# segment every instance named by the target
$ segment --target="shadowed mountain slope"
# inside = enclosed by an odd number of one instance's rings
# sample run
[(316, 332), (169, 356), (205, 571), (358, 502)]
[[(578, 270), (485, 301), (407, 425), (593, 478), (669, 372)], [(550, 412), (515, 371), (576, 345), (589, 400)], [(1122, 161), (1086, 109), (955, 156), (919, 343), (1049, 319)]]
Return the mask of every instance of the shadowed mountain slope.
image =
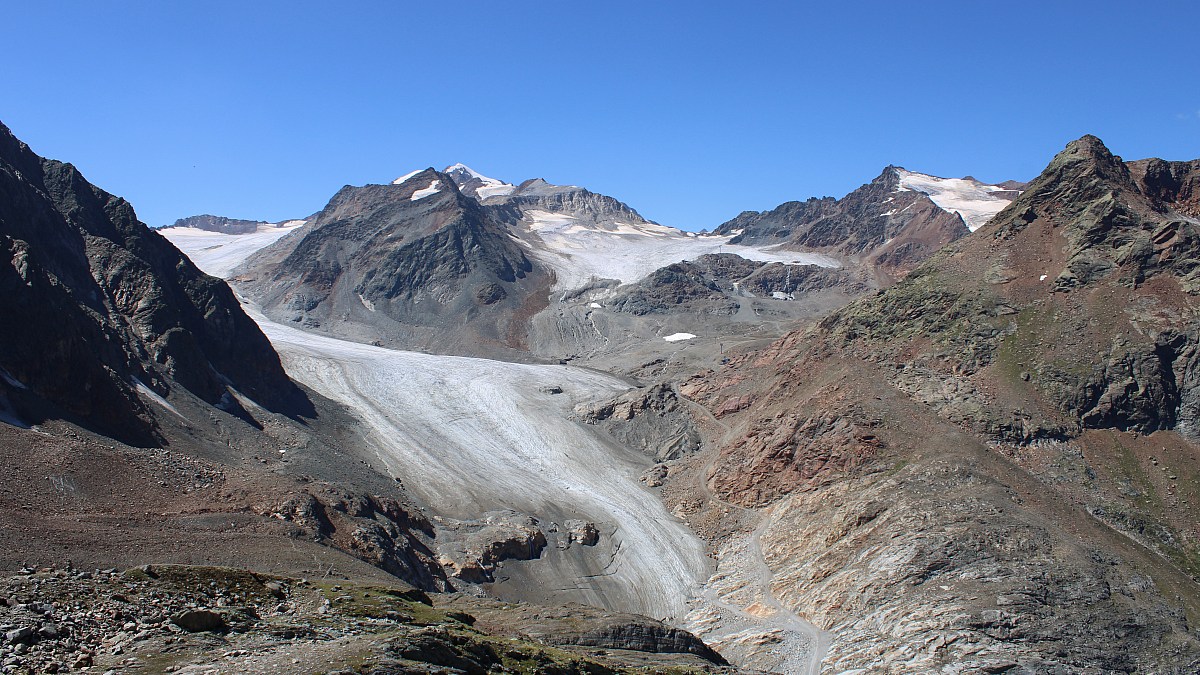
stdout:
[(62, 413), (104, 434), (135, 444), (152, 445), (162, 442), (151, 413), (136, 391), (140, 388), (163, 397), (178, 385), (208, 403), (236, 412), (242, 409), (229, 388), (274, 411), (295, 414), (311, 413), (311, 404), (286, 375), (265, 336), (243, 312), (225, 282), (202, 273), (170, 243), (138, 221), (130, 204), (93, 186), (71, 165), (40, 158), (0, 125), (0, 312), (7, 318), (0, 327), (0, 365), (4, 375), (1, 387), (17, 419), (32, 423)]

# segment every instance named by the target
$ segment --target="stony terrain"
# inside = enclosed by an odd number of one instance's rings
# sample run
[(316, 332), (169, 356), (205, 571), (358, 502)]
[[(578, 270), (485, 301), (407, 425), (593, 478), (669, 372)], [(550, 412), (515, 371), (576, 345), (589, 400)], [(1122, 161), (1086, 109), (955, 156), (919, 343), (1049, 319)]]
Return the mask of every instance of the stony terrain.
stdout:
[(0, 672), (24, 674), (72, 672), (233, 674), (238, 673), (492, 673), (601, 674), (627, 672), (674, 673), (729, 672), (720, 656), (691, 635), (644, 618), (577, 607), (566, 610), (490, 602), (459, 596), (435, 596), (394, 584), (353, 582), (327, 576), (299, 578), (213, 567), (147, 565), (122, 571), (114, 569), (28, 568), (0, 581)]

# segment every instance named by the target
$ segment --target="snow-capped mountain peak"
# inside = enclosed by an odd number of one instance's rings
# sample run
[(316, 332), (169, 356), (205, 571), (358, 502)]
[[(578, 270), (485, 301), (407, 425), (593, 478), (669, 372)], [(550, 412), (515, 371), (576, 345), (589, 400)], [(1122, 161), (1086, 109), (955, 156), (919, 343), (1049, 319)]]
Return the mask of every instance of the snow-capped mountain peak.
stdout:
[(516, 186), (481, 174), (461, 163), (457, 163), (445, 168), (443, 173), (451, 177), (463, 192), (474, 195), (477, 199), (482, 200), (495, 196), (503, 196), (512, 193)]
[(392, 184), (396, 185), (400, 185), (417, 175), (423, 172), (425, 169), (419, 169), (410, 172), (399, 177), (392, 181)]
[(941, 178), (911, 171), (898, 167), (892, 167), (899, 179), (897, 191), (916, 191), (926, 195), (939, 207), (947, 211), (958, 213), (971, 231), (976, 230), (990, 220), (1015, 198), (1020, 192), (997, 185), (986, 184), (971, 178)]

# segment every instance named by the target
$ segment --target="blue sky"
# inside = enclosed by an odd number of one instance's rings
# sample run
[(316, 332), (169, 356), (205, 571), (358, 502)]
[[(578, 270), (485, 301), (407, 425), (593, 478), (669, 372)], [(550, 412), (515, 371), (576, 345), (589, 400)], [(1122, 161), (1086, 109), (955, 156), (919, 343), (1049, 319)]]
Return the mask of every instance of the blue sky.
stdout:
[(971, 174), (984, 180), (1031, 179), (1065, 143), (1087, 132), (1100, 136), (1117, 155), (1200, 158), (1200, 72), (1194, 39), (1200, 2), (1045, 2), (675, 2), (255, 2), (18, 2), (2, 0), (5, 27), (0, 119), (40, 154), (74, 162), (92, 182), (131, 201), (143, 219), (154, 227), (195, 212), (276, 220), (314, 213), (341, 185), (383, 182), (417, 168), (462, 162), (510, 183), (537, 176), (617, 196), (653, 220), (689, 229), (710, 228), (746, 209), (766, 209), (788, 200), (845, 193), (874, 177), (888, 163), (943, 176)]

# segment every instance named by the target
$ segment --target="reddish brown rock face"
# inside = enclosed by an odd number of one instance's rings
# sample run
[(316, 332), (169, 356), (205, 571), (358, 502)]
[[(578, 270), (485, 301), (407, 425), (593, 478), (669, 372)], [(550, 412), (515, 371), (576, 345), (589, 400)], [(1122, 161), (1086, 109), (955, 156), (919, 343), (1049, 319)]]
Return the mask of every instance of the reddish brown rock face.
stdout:
[[(1071, 143), (997, 219), (939, 251), (892, 287), (851, 304), (809, 327), (680, 384), (679, 392), (708, 409), (723, 427), (703, 478), (717, 501), (744, 507), (766, 507), (770, 519), (758, 532), (777, 598), (834, 634), (827, 669), (885, 668), (898, 672), (928, 672), (948, 663), (1009, 668), (988, 655), (1001, 654), (1044, 671), (1064, 667), (1061, 653), (1089, 654), (1071, 666), (1132, 670), (1200, 663), (1200, 642), (1176, 618), (1200, 611), (1197, 520), (1200, 510), (1200, 340), (1194, 320), (1200, 310), (1200, 229), (1194, 217), (1197, 162), (1121, 161), (1093, 137)], [(1137, 636), (1114, 629), (1132, 612), (1144, 618)]]

